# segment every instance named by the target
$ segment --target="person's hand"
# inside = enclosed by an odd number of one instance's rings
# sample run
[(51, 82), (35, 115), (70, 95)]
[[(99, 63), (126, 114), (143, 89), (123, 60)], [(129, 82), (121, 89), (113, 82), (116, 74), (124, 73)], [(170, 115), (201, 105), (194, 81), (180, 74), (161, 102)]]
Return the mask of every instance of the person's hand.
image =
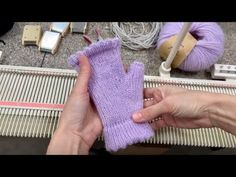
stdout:
[(94, 105), (91, 102), (88, 91), (88, 83), (90, 76), (90, 65), (87, 57), (83, 56), (80, 61), (80, 71), (77, 80), (73, 89), (65, 105), (64, 109), (62, 113), (59, 121), (59, 125), (52, 138), (48, 148), (47, 154), (88, 154), (89, 150), (95, 141), (102, 131), (102, 124)]
[[(208, 106), (209, 100), (214, 99), (212, 98), (213, 94), (197, 91), (193, 91), (185, 89), (179, 87), (165, 86), (155, 88), (149, 88), (144, 90), (144, 96), (147, 100), (148, 97), (150, 100), (144, 102), (144, 109), (140, 111), (133, 115), (133, 119), (135, 122), (139, 122), (152, 121), (151, 122), (153, 128), (156, 129), (167, 126), (170, 126), (182, 128), (195, 128), (212, 127), (214, 126), (211, 121), (209, 117), (209, 111)], [(156, 120), (155, 122), (151, 120)]]

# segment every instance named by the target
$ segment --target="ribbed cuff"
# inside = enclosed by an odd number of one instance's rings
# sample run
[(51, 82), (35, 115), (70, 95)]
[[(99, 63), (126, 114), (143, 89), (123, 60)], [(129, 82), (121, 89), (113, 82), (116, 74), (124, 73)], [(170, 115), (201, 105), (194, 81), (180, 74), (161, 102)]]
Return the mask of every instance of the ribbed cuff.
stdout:
[(103, 132), (105, 140), (105, 144), (106, 148), (108, 151), (112, 151), (114, 152), (120, 150), (118, 149), (123, 149), (130, 145), (143, 142), (149, 139), (154, 136), (154, 132), (150, 125), (147, 123), (135, 123), (130, 119), (128, 119), (128, 120), (120, 124), (110, 127), (104, 127), (104, 132)]

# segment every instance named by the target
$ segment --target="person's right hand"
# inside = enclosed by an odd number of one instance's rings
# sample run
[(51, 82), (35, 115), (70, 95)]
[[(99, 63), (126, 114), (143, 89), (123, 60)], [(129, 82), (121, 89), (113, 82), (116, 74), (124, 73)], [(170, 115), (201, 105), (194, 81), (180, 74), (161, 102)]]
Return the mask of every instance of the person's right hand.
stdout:
[(147, 100), (148, 97), (153, 99), (144, 102), (144, 109), (137, 112), (133, 116), (133, 120), (136, 122), (142, 122), (154, 120), (156, 117), (158, 120), (151, 123), (153, 128), (155, 129), (167, 126), (170, 126), (182, 128), (201, 128), (214, 127), (210, 119), (209, 112), (209, 103), (217, 94), (210, 93), (198, 91), (193, 91), (185, 89), (179, 87), (165, 86), (155, 88), (149, 88), (144, 90), (144, 96)]

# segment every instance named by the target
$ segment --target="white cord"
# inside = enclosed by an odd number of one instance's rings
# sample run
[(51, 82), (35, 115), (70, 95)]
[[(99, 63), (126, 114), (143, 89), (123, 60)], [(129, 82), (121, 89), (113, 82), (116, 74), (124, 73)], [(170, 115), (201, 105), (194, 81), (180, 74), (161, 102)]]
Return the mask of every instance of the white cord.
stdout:
[(117, 23), (119, 22), (112, 22), (111, 25), (111, 29), (114, 34), (122, 41), (122, 45), (123, 45), (133, 50), (138, 50), (151, 48), (156, 46), (157, 38), (159, 34), (162, 24), (163, 23), (155, 22), (144, 23), (142, 22), (132, 22), (134, 23), (123, 22)]

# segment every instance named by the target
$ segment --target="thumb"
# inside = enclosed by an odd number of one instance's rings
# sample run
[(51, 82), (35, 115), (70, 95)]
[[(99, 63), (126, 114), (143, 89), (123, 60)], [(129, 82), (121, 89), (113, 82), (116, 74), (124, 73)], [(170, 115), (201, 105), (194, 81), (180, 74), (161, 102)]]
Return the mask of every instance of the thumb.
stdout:
[(81, 57), (79, 59), (79, 64), (80, 68), (79, 72), (75, 86), (76, 90), (75, 88), (76, 91), (81, 93), (86, 92), (87, 92), (89, 79), (91, 74), (91, 70), (89, 61), (87, 57), (83, 55), (81, 55)]

